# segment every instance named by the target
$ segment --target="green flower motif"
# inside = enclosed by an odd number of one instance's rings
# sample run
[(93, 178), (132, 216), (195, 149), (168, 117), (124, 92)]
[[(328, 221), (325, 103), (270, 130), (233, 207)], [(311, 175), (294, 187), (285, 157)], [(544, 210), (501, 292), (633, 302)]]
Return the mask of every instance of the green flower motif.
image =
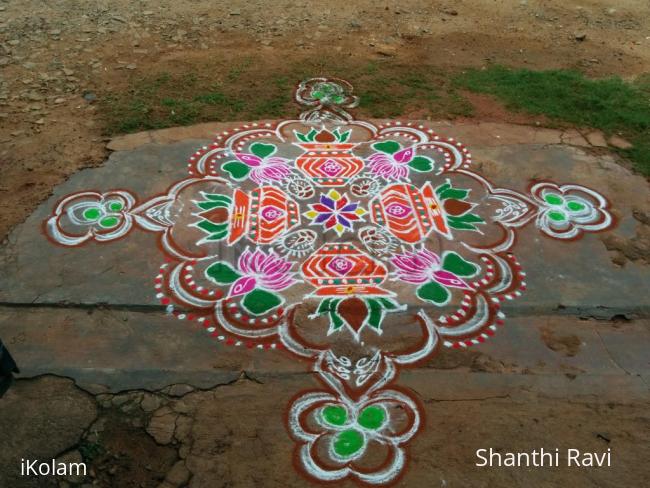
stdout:
[(104, 230), (109, 230), (115, 228), (122, 222), (123, 218), (121, 212), (124, 208), (124, 203), (119, 200), (110, 200), (105, 202), (98, 202), (87, 207), (81, 213), (82, 218), (85, 223), (89, 225), (95, 225)]
[(330, 104), (343, 104), (346, 98), (342, 89), (340, 86), (332, 83), (324, 82), (315, 85), (311, 93), (311, 97), (320, 101), (323, 105)]
[(574, 198), (568, 198), (560, 194), (552, 192), (547, 192), (543, 194), (543, 201), (548, 205), (549, 209), (546, 215), (552, 221), (558, 224), (565, 224), (574, 220), (574, 218), (589, 210), (587, 204)]
[(359, 456), (364, 452), (369, 438), (384, 428), (388, 421), (388, 414), (384, 407), (376, 405), (370, 405), (360, 410), (355, 418), (351, 418), (346, 407), (342, 405), (327, 405), (321, 409), (319, 414), (322, 423), (336, 432), (333, 437), (331, 447), (336, 456), (344, 460), (350, 460)]

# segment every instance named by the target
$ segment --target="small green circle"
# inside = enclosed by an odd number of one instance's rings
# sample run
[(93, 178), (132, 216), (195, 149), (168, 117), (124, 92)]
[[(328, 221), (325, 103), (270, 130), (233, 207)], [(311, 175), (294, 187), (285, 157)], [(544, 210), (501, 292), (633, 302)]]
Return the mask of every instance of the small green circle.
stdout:
[(123, 205), (121, 202), (117, 201), (112, 201), (108, 203), (108, 208), (110, 211), (117, 212), (121, 211), (123, 209)]
[(98, 208), (92, 207), (87, 209), (83, 212), (83, 216), (86, 220), (91, 221), (96, 221), (101, 216), (102, 212)]
[(352, 429), (341, 431), (335, 438), (333, 445), (334, 450), (340, 457), (350, 457), (357, 453), (364, 445), (365, 441), (362, 434), (358, 430)]
[(564, 199), (560, 196), (556, 194), (549, 193), (544, 196), (544, 199), (548, 204), (553, 205), (560, 205), (564, 203)]
[(586, 207), (585, 206), (584, 204), (576, 201), (569, 201), (566, 206), (569, 210), (573, 212), (577, 212), (582, 210)]
[(564, 212), (555, 210), (550, 212), (549, 211), (548, 215), (550, 219), (557, 222), (561, 222), (566, 220), (566, 216)]
[(321, 412), (322, 417), (326, 423), (337, 426), (341, 426), (345, 424), (347, 420), (347, 412), (344, 407), (340, 406), (329, 405), (324, 408)]
[(385, 422), (386, 418), (386, 413), (384, 409), (380, 407), (376, 406), (369, 406), (364, 409), (359, 415), (357, 420), (359, 424), (366, 429), (375, 430), (379, 429)]
[(119, 221), (117, 217), (110, 216), (104, 218), (99, 222), (100, 226), (106, 228), (110, 228), (115, 227), (118, 223)]
[(312, 96), (317, 99), (321, 99), (325, 97), (327, 95), (323, 92), (317, 90), (312, 92)]

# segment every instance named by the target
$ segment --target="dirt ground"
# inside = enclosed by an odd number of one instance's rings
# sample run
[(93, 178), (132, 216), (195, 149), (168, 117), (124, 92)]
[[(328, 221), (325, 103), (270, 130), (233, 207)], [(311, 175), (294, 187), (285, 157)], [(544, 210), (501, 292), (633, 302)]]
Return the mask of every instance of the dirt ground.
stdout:
[[(431, 70), (445, 72), (497, 63), (534, 68), (578, 68), (593, 76), (620, 75), (628, 78), (650, 71), (650, 4), (644, 0), (625, 0), (614, 3), (598, 0), (576, 2), (519, 0), (434, 2), (422, 0), (384, 1), (279, 2), (274, 0), (217, 2), (202, 0), (189, 2), (151, 1), (17, 0), (0, 2), (0, 239), (27, 216), (55, 185), (80, 168), (100, 164), (106, 155), (107, 122), (99, 101), (133, 88), (138, 78), (163, 71), (172, 75), (191, 73), (214, 78), (215, 82), (227, 82), (246, 60), (246, 73), (236, 81), (246, 98), (259, 94), (269, 73), (281, 74), (302, 63), (311, 67), (314, 75), (374, 61), (381, 71), (383, 65), (406, 72), (413, 66), (430, 66)], [(512, 116), (488, 102), (473, 97), (476, 117), (512, 120)], [(417, 117), (437, 117), (420, 111)]]

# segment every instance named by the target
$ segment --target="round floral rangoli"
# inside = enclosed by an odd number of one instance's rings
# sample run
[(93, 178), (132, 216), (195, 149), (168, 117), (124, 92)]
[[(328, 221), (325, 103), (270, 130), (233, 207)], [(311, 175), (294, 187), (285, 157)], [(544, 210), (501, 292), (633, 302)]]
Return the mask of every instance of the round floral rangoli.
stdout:
[(370, 485), (395, 481), (406, 464), (406, 444), (421, 429), (422, 410), (412, 392), (395, 385), (399, 369), (430, 358), (440, 346), (463, 348), (485, 341), (505, 322), (500, 303), (519, 297), (525, 289), (525, 273), (511, 252), (516, 230), (530, 223), (549, 238), (576, 239), (584, 232), (605, 230), (613, 225), (607, 200), (589, 188), (536, 181), (527, 194), (496, 187), (471, 169), (471, 155), (465, 147), (418, 123), (388, 122), (382, 125), (356, 120), (345, 110), (357, 104), (350, 85), (343, 80), (318, 78), (302, 82), (295, 91), (295, 100), (306, 108), (299, 119), (263, 124), (253, 123), (224, 132), (190, 158), (187, 178), (173, 184), (167, 193), (142, 202), (126, 190), (75, 193), (61, 200), (44, 226), (52, 241), (67, 246), (110, 241), (126, 236), (134, 227), (159, 234), (165, 260), (155, 281), (156, 297), (176, 318), (199, 321), (212, 336), (227, 344), (263, 349), (280, 349), (310, 362), (323, 386), (300, 393), (289, 407), (288, 423), (301, 469), (311, 478), (325, 482), (350, 477)]

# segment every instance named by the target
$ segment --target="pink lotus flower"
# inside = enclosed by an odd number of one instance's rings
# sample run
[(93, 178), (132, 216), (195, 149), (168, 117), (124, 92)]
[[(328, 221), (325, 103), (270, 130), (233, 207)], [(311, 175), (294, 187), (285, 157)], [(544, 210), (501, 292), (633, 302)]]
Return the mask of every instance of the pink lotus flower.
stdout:
[(379, 152), (371, 155), (368, 159), (369, 163), (368, 166), (371, 172), (386, 179), (398, 179), (406, 177), (409, 172), (408, 163), (414, 158), (415, 152), (414, 148), (410, 147), (398, 151), (393, 154)]
[(237, 159), (251, 168), (250, 177), (254, 182), (260, 185), (265, 182), (280, 181), (287, 177), (291, 172), (287, 159), (280, 157), (274, 156), (262, 158), (256, 155), (248, 153), (234, 153)]
[(275, 291), (282, 290), (292, 285), (297, 281), (290, 270), (292, 263), (282, 258), (271, 252), (267, 254), (257, 248), (253, 253), (248, 248), (239, 256), (238, 265), (239, 270), (243, 275), (232, 283), (228, 296), (232, 297), (245, 294), (257, 287)]
[(426, 249), (422, 249), (416, 252), (407, 252), (397, 255), (391, 259), (392, 264), (397, 268), (397, 277), (401, 280), (410, 283), (417, 284), (421, 284), (429, 282), (433, 280), (444, 286), (449, 287), (465, 289), (470, 289), (469, 285), (457, 275), (449, 271), (443, 270), (441, 266), (441, 261), (438, 255)]

